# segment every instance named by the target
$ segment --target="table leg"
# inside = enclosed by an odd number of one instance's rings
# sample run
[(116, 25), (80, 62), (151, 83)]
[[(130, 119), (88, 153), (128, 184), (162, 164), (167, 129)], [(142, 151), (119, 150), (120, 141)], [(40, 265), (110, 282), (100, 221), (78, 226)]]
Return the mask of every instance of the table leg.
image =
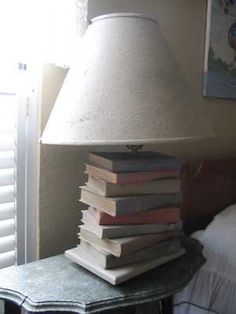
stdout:
[[(152, 302), (141, 304), (136, 306), (136, 310), (135, 314), (162, 314), (160, 306), (160, 302), (158, 301), (154, 301), (156, 302)], [(165, 314), (164, 312), (163, 314)]]
[(159, 301), (155, 302), (146, 303), (134, 306), (127, 307), (111, 310), (103, 311), (99, 313), (101, 314), (169, 314), (161, 311), (161, 305)]
[(102, 314), (136, 314), (136, 307), (134, 306), (130, 306), (128, 307), (122, 307), (118, 309), (110, 310), (108, 310), (104, 311), (98, 313)]
[(14, 303), (7, 301), (3, 302), (6, 304), (4, 306), (5, 314), (21, 314), (21, 310), (19, 306)]
[(173, 297), (171, 296), (167, 298), (166, 298), (161, 301), (162, 309), (162, 313), (165, 314), (173, 314)]

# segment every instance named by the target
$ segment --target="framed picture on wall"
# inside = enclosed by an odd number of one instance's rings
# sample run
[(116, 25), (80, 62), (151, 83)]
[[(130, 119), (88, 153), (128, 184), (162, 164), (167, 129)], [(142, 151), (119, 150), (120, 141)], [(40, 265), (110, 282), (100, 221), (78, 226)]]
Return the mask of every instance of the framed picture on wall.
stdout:
[(236, 0), (208, 0), (207, 20), (206, 31), (205, 56), (203, 90), (203, 95), (206, 96), (224, 98), (236, 99)]

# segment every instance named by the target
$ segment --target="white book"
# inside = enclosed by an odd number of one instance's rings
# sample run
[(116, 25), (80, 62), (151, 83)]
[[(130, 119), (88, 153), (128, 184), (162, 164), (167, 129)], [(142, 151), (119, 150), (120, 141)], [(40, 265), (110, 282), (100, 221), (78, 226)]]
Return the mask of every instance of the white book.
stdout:
[(103, 268), (107, 269), (111, 269), (117, 267), (150, 259), (158, 258), (164, 256), (177, 253), (182, 249), (179, 239), (176, 237), (170, 239), (151, 246), (137, 251), (127, 255), (119, 257), (115, 257), (114, 255), (110, 254), (103, 250), (99, 247), (94, 244), (91, 244), (81, 239), (80, 242), (80, 246), (84, 248), (89, 255)]
[(118, 257), (123, 256), (155, 244), (168, 239), (178, 234), (175, 232), (161, 233), (145, 235), (141, 235), (129, 237), (125, 237), (113, 239), (102, 239), (98, 238), (95, 234), (88, 231), (84, 229), (80, 229), (79, 238), (95, 246), (101, 250)]
[(82, 212), (82, 219), (81, 221), (85, 224), (80, 226), (80, 228), (91, 232), (97, 235), (97, 237), (104, 239), (105, 238), (111, 239), (112, 238), (126, 237), (144, 234), (149, 234), (165, 232), (175, 230), (180, 230), (181, 224), (148, 224), (126, 225), (99, 225), (91, 214), (87, 209)]
[(90, 206), (95, 207), (99, 209), (112, 216), (118, 216), (131, 214), (133, 213), (144, 212), (150, 209), (177, 206), (181, 202), (182, 196), (181, 192), (177, 193), (164, 193), (141, 195), (134, 195), (115, 197), (106, 197), (96, 194), (92, 189), (87, 186), (81, 186), (81, 196), (80, 201)]
[(117, 285), (121, 283), (139, 275), (145, 272), (155, 268), (172, 260), (184, 254), (185, 250), (183, 249), (177, 253), (171, 255), (149, 260), (123, 266), (113, 269), (108, 270), (103, 268), (97, 263), (95, 262), (93, 257), (88, 254), (84, 248), (79, 246), (77, 247), (66, 251), (65, 254), (69, 259), (107, 281), (113, 285)]
[(176, 193), (180, 191), (180, 179), (172, 178), (163, 179), (157, 180), (153, 180), (139, 183), (127, 184), (116, 184), (110, 183), (98, 178), (99, 177), (88, 175), (88, 181), (86, 185), (99, 195), (109, 197), (136, 195), (154, 194), (161, 193)]

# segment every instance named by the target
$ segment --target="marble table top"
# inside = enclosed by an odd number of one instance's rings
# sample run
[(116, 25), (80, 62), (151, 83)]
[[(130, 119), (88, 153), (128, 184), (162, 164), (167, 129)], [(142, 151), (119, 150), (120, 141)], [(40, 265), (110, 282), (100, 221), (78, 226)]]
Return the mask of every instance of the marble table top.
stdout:
[(192, 278), (198, 269), (204, 264), (205, 260), (202, 254), (202, 246), (197, 240), (189, 238), (184, 238), (183, 244), (186, 249), (186, 254), (168, 263), (124, 283), (117, 286), (113, 286), (77, 265), (70, 261), (62, 255), (55, 256), (25, 265), (8, 268), (0, 271), (0, 298), (14, 302), (21, 306), (28, 311), (36, 312), (45, 311), (66, 311), (78, 313), (94, 313), (100, 311), (118, 308), (124, 306), (135, 305), (147, 302), (156, 301), (171, 295), (182, 289)]

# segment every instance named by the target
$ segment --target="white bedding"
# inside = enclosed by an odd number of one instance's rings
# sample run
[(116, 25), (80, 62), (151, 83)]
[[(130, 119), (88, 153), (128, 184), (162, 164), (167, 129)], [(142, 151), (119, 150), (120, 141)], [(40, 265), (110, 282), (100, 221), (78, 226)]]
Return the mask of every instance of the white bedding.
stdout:
[(196, 232), (193, 236), (203, 243), (204, 247), (203, 253), (207, 260), (205, 264), (198, 272), (188, 286), (179, 293), (174, 296), (174, 314), (210, 314), (214, 313), (221, 314), (236, 314), (236, 205), (233, 205), (215, 217), (213, 221), (205, 230)]

